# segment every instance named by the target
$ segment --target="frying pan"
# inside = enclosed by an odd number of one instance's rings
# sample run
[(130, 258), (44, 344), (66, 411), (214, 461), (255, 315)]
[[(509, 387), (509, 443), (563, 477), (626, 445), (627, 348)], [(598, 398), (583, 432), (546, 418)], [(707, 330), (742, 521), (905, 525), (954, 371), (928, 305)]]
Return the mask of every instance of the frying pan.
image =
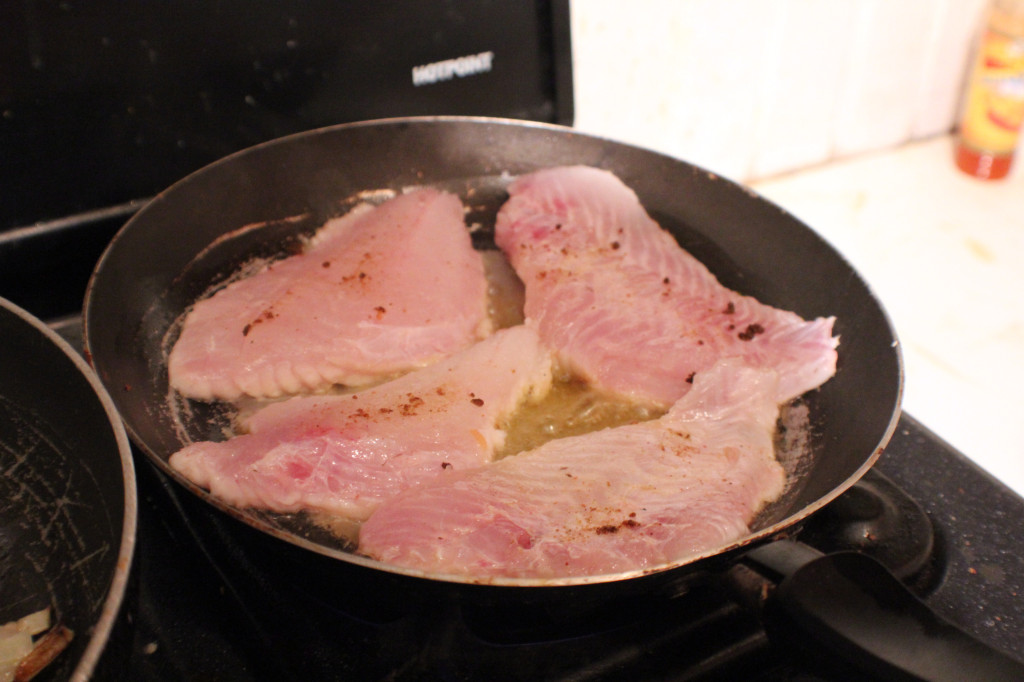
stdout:
[(427, 582), (470, 583), (474, 580), (409, 571), (355, 555), (339, 542), (296, 519), (228, 506), (172, 471), (166, 460), (190, 440), (220, 439), (231, 415), (225, 409), (181, 400), (168, 389), (165, 358), (180, 318), (189, 305), (250, 260), (284, 253), (297, 234), (311, 232), (327, 218), (342, 213), (361, 197), (427, 184), (459, 193), (467, 205), (477, 247), (490, 247), (494, 215), (506, 197), (505, 188), (513, 176), (548, 166), (583, 164), (611, 170), (636, 192), (648, 212), (727, 286), (808, 318), (834, 315), (841, 340), (837, 376), (804, 399), (810, 415), (807, 449), (784, 460), (791, 481), (784, 497), (759, 517), (752, 532), (732, 545), (702, 556), (640, 572), (552, 580), (514, 579), (489, 580), (487, 585), (516, 589), (599, 588), (697, 572), (782, 534), (849, 488), (878, 459), (898, 420), (903, 377), (899, 347), (888, 317), (863, 280), (827, 243), (788, 213), (742, 187), (683, 161), (559, 126), (498, 119), (431, 117), (381, 120), (336, 126), (286, 137), (234, 154), (185, 178), (155, 198), (122, 228), (98, 263), (87, 292), (84, 314), (86, 348), (102, 381), (108, 387), (134, 441), (159, 469), (217, 508), (274, 537), (326, 557)]
[(113, 671), (121, 661), (107, 649), (125, 599), (135, 541), (136, 519), (136, 489), (129, 441), (113, 403), (89, 366), (70, 346), (35, 317), (0, 298), (0, 472), (0, 622), (7, 622), (50, 606), (53, 619), (75, 632), (72, 642), (37, 679), (87, 679), (98, 670), (101, 653), (105, 653), (102, 670)]

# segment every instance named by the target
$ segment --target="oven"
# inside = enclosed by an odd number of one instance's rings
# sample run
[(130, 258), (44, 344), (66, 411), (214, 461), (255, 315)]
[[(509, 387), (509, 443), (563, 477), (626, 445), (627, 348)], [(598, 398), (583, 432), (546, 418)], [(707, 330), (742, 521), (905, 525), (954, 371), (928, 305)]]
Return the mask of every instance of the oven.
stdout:
[[(206, 2), (122, 3), (109, 0), (86, 4), (67, 2), (6, 3), (0, 10), (3, 79), (0, 92), (0, 294), (42, 318), (81, 350), (81, 305), (89, 274), (114, 232), (156, 193), (202, 165), (259, 142), (330, 124), (404, 115), (469, 114), (572, 124), (573, 109), (568, 2), (555, 0), (531, 2)], [(296, 556), (229, 515), (214, 510), (139, 457), (137, 469), (140, 510), (132, 589), (102, 668), (106, 677), (137, 680), (249, 680), (372, 679), (386, 680), (845, 679), (843, 667), (764, 625), (759, 613), (767, 583), (734, 568), (699, 586), (612, 603), (585, 603), (542, 609), (428, 598), (410, 600), (352, 587), (345, 569), (331, 565), (295, 572)], [(991, 645), (1024, 658), (1024, 536), (1015, 530), (1024, 519), (1024, 500), (979, 469), (906, 413), (878, 464), (864, 479), (798, 529), (796, 538), (825, 552), (852, 548), (879, 558), (938, 614)]]

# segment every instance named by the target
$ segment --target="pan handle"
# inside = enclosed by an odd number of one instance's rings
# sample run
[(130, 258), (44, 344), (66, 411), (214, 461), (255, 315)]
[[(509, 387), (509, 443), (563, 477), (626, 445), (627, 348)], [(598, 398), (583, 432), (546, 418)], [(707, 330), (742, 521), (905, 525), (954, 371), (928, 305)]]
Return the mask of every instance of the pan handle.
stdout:
[(934, 682), (973, 680), (1024, 680), (1024, 664), (976, 639), (937, 615), (879, 562), (865, 554), (851, 551), (823, 554), (804, 544), (782, 539), (750, 551), (742, 558), (744, 563), (778, 584), (764, 602), (765, 629), (770, 639), (805, 656), (837, 663), (857, 679), (924, 680)]

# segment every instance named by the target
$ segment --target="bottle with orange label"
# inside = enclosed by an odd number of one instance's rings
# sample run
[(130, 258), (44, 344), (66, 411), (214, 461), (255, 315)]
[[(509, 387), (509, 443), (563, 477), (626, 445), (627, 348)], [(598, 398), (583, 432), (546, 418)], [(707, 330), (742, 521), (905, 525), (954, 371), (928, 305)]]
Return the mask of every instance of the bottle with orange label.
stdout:
[(983, 179), (997, 179), (1006, 176), (1010, 169), (1024, 118), (1024, 0), (992, 0), (987, 25), (981, 39), (966, 95), (956, 151), (956, 164), (964, 172)]

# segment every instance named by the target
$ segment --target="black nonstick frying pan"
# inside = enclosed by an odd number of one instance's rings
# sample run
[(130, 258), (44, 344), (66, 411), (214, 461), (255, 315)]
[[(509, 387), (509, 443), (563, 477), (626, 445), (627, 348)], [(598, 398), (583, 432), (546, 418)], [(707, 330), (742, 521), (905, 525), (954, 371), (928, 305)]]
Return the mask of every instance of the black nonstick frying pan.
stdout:
[[(73, 640), (36, 680), (87, 679), (96, 672), (125, 600), (134, 548), (137, 510), (134, 470), (128, 438), (113, 403), (91, 369), (71, 347), (35, 317), (0, 298), (0, 542), (0, 624), (50, 606), (53, 620), (74, 632)], [(102, 671), (113, 672), (128, 652), (119, 648), (117, 654), (103, 658)]]
[(490, 581), (488, 589), (596, 589), (700, 571), (779, 535), (841, 494), (868, 470), (884, 448), (899, 416), (902, 372), (898, 341), (884, 311), (860, 276), (826, 242), (786, 212), (744, 188), (684, 162), (642, 149), (555, 126), (518, 121), (451, 117), (396, 119), (343, 125), (287, 137), (232, 155), (186, 178), (158, 196), (123, 227), (98, 264), (88, 290), (84, 313), (87, 350), (102, 381), (108, 387), (134, 441), (159, 468), (213, 505), (282, 540), (338, 561), (427, 581), (454, 579), (398, 569), (354, 554), (338, 542), (289, 518), (228, 507), (170, 470), (167, 458), (189, 440), (219, 439), (228, 416), (224, 409), (181, 401), (167, 389), (166, 357), (176, 321), (194, 300), (248, 260), (284, 252), (297, 233), (313, 231), (324, 219), (349, 209), (358, 197), (418, 185), (433, 185), (459, 193), (470, 208), (468, 223), (482, 226), (473, 236), (478, 247), (488, 248), (494, 215), (506, 197), (505, 188), (513, 176), (551, 165), (584, 164), (611, 170), (635, 191), (651, 216), (674, 234), (681, 245), (703, 261), (726, 286), (807, 318), (834, 315), (841, 340), (837, 376), (804, 399), (811, 415), (808, 450), (786, 460), (791, 485), (781, 501), (763, 513), (752, 533), (723, 551), (643, 572), (545, 581), (518, 579)]

